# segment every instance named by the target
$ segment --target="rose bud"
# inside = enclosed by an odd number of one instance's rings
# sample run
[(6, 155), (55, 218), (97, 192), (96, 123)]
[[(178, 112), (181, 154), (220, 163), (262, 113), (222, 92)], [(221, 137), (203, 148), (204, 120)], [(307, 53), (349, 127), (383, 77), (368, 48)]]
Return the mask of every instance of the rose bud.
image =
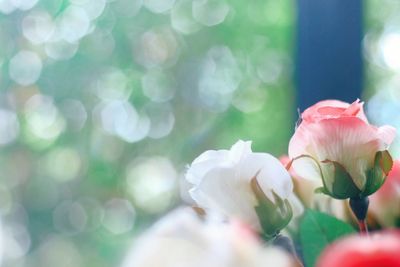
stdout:
[(207, 211), (215, 212), (230, 218), (237, 218), (253, 227), (257, 231), (261, 232), (267, 237), (273, 237), (289, 223), (294, 212), (295, 216), (303, 211), (301, 206), (293, 193), (293, 185), (289, 174), (278, 159), (267, 153), (254, 153), (251, 149), (251, 142), (238, 141), (230, 150), (206, 151), (193, 161), (186, 174), (186, 178), (193, 186), (189, 193), (199, 206)]
[(301, 121), (289, 143), (289, 156), (293, 162), (291, 166), (298, 175), (304, 178), (321, 180), (323, 185), (318, 191), (339, 199), (350, 198), (354, 199), (366, 197), (380, 188), (392, 166), (392, 159), (387, 149), (394, 139), (396, 131), (392, 126), (377, 127), (370, 124), (365, 116), (363, 109), (363, 103), (358, 100), (350, 104), (335, 100), (326, 100), (318, 103), (304, 111), (301, 116)]
[(400, 266), (400, 259), (399, 255), (400, 249), (400, 230), (387, 230), (382, 232), (377, 232), (370, 236), (348, 236), (333, 243), (324, 250), (317, 262), (316, 267), (395, 267)]
[(370, 210), (373, 215), (378, 222), (383, 226), (387, 227), (394, 226), (400, 226), (400, 160), (395, 160), (393, 166), (393, 167), (381, 188), (375, 193), (371, 195), (370, 202)]

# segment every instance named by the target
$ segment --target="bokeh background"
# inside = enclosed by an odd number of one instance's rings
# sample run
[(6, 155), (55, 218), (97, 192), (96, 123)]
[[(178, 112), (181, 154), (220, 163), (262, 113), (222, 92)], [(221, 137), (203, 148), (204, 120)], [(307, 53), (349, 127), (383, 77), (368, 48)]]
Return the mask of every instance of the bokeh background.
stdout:
[[(27, 266), (89, 267), (118, 266), (134, 238), (165, 212), (187, 200), (182, 179), (185, 168), (201, 151), (213, 148), (228, 148), (238, 139), (253, 140), (253, 150), (267, 151), (277, 156), (284, 155), (296, 121), (295, 51), (296, 43), (296, 2), (288, 0), (55, 0), (0, 0), (0, 210), (3, 228), (3, 266)], [(400, 2), (393, 0), (366, 0), (364, 4), (364, 30), (362, 46), (364, 63), (364, 90), (362, 95), (370, 120), (377, 124), (391, 124), (400, 130)], [(400, 145), (398, 140), (391, 149), (395, 157), (400, 156)]]

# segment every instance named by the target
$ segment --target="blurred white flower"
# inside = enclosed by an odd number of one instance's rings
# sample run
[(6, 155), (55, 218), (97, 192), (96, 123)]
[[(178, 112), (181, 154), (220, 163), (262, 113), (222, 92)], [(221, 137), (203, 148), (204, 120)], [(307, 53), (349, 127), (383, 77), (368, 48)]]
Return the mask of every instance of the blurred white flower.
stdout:
[[(278, 159), (267, 153), (255, 153), (251, 151), (251, 141), (238, 141), (230, 150), (206, 151), (194, 160), (187, 172), (186, 178), (193, 186), (189, 193), (199, 206), (208, 211), (217, 212), (231, 218), (238, 218), (258, 230), (262, 230), (268, 234), (273, 234), (285, 227), (292, 216), (292, 211), (296, 214), (301, 213), (301, 208), (294, 199), (292, 179)], [(281, 220), (271, 221), (275, 214)]]
[(294, 266), (291, 257), (284, 252), (276, 248), (270, 247), (263, 247), (254, 234), (250, 230), (239, 223), (224, 224), (213, 221), (201, 221), (191, 208), (180, 208), (166, 216), (153, 226), (150, 230), (137, 240), (124, 261), (121, 267), (205, 267), (263, 267), (267, 266), (282, 267), (287, 267)]
[(315, 190), (320, 187), (323, 186), (321, 181), (310, 180), (299, 177), (293, 177), (294, 182), (297, 193), (297, 195), (303, 203), (305, 207), (313, 209), (324, 212), (344, 221), (350, 221), (349, 211), (347, 207), (347, 202), (344, 200), (335, 199), (331, 197), (324, 194), (319, 193), (315, 193)]

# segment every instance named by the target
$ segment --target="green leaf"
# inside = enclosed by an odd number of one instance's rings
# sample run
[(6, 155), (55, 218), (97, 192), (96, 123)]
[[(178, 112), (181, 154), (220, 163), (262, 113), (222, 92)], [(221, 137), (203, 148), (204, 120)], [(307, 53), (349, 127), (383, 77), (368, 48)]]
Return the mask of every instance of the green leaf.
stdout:
[(305, 263), (305, 267), (313, 267), (320, 254), (324, 249), (328, 245), (340, 237), (350, 234), (355, 233), (355, 230), (348, 224), (324, 213), (319, 212), (312, 210), (307, 210), (305, 215), (300, 225), (300, 237)]

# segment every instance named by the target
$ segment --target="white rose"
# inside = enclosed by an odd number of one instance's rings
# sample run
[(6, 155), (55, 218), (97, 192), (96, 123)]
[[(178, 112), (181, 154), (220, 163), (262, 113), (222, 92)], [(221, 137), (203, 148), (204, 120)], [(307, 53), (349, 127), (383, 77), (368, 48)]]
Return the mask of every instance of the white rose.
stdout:
[[(188, 170), (186, 176), (187, 181), (193, 185), (190, 194), (197, 204), (206, 210), (219, 213), (231, 218), (238, 218), (242, 221), (247, 223), (257, 230), (267, 231), (264, 226), (269, 223), (262, 220), (263, 218), (268, 220), (268, 216), (272, 218), (271, 214), (266, 213), (278, 212), (285, 213), (285, 208), (292, 210), (295, 214), (301, 212), (301, 208), (296, 203), (295, 207), (282, 207), (281, 202), (288, 203), (288, 202), (299, 203), (295, 199), (291, 177), (280, 161), (271, 155), (266, 153), (254, 153), (251, 149), (251, 141), (239, 141), (232, 146), (230, 150), (214, 150), (206, 151), (193, 161)], [(260, 217), (260, 211), (256, 212), (256, 207), (261, 205), (260, 197), (277, 205), (272, 209), (266, 210)], [(256, 194), (254, 186), (255, 184), (260, 194)]]
[(197, 216), (190, 208), (181, 208), (174, 211), (159, 221), (148, 231), (142, 236), (138, 238), (132, 248), (128, 252), (128, 254), (121, 267), (205, 267), (263, 267), (267, 266), (284, 267), (294, 267), (293, 259), (284, 252), (276, 248), (263, 246), (254, 233), (239, 223), (226, 224), (209, 221), (202, 221)]

